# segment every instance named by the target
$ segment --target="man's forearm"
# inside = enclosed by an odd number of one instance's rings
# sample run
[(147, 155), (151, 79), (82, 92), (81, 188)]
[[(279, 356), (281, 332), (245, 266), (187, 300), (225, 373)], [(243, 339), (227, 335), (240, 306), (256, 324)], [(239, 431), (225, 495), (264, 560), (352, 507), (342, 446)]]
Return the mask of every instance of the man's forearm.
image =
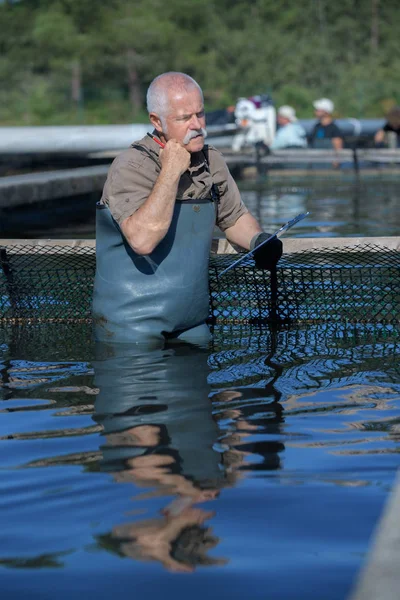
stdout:
[(342, 149), (343, 149), (343, 142), (342, 138), (336, 137), (338, 138), (332, 138), (332, 144), (335, 150), (338, 151)]
[(165, 236), (171, 224), (180, 176), (175, 173), (172, 174), (168, 169), (162, 169), (158, 177), (151, 193), (142, 206), (132, 215), (123, 221), (121, 225), (121, 229), (129, 244), (136, 253), (144, 255), (150, 254)]
[(242, 247), (243, 248), (249, 250), (250, 248), (250, 243), (252, 239), (257, 233), (261, 233), (262, 229), (256, 219), (249, 212), (240, 217), (233, 226), (225, 230), (226, 237), (231, 242)]

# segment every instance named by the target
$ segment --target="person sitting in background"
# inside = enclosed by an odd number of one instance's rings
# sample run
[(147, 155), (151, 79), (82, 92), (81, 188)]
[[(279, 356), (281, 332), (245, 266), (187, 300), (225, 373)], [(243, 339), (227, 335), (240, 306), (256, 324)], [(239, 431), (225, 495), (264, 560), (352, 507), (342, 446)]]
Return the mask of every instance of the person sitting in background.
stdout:
[(385, 141), (385, 134), (389, 132), (395, 133), (397, 137), (396, 142), (396, 146), (400, 148), (400, 106), (396, 106), (389, 111), (387, 115), (387, 121), (383, 128), (378, 130), (374, 136), (374, 140), (376, 144), (383, 144)]
[(318, 120), (312, 130), (310, 137), (310, 146), (314, 148), (328, 148), (332, 147), (336, 150), (341, 150), (343, 147), (343, 138), (339, 128), (334, 121), (333, 117), (334, 105), (330, 99), (322, 98), (317, 100), (313, 103), (315, 115)]
[(278, 109), (277, 119), (279, 126), (279, 128), (273, 141), (270, 147), (273, 150), (288, 148), (303, 148), (307, 147), (306, 133), (304, 129), (297, 121), (295, 110), (291, 106), (285, 105)]

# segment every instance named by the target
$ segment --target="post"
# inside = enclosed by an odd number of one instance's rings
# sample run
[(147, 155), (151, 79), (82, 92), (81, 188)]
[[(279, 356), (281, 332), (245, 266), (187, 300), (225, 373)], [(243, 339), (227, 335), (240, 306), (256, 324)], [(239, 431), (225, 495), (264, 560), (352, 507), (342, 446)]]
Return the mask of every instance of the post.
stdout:
[(352, 147), (353, 157), (353, 161), (354, 171), (357, 177), (359, 177), (359, 163), (357, 149), (357, 142), (355, 142), (353, 148)]
[(13, 275), (9, 261), (6, 248), (1, 246), (0, 251), (0, 265), (5, 277), (6, 281), (6, 285), (13, 314), (16, 314), (16, 310), (18, 306), (18, 300), (13, 279)]
[(256, 162), (256, 166), (258, 177), (264, 179), (267, 177), (268, 171), (268, 165), (262, 162), (262, 158), (268, 155), (270, 152), (269, 148), (262, 142), (256, 142), (255, 144)]
[(278, 292), (277, 266), (275, 266), (270, 273), (270, 283), (271, 297), (270, 304), (269, 321), (276, 324), (279, 320), (279, 315), (277, 310)]

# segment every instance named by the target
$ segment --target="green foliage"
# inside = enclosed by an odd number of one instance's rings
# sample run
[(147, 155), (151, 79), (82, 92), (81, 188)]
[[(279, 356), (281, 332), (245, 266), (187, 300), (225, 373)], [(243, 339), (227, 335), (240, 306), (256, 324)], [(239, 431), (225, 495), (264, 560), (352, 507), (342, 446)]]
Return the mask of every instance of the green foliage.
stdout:
[(96, 0), (21, 0), (0, 4), (0, 124), (116, 123), (146, 120), (144, 101), (146, 88), (155, 75), (167, 70), (185, 71), (196, 78), (203, 87), (207, 109), (220, 108), (234, 103), (238, 97), (270, 92), (277, 105), (285, 103), (295, 106), (300, 117), (312, 117), (312, 99), (325, 95), (334, 99), (338, 116), (378, 117), (399, 101), (397, 81), (400, 75), (400, 59), (398, 55), (397, 27), (400, 6), (396, 0), (343, 0), (336, 4), (323, 0), (189, 0), (110, 0), (100, 3)]

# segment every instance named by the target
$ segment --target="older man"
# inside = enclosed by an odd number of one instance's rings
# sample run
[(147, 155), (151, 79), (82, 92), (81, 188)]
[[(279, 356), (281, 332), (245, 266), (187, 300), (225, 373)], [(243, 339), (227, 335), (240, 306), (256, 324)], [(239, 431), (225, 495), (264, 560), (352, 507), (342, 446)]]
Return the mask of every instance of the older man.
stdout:
[[(97, 266), (94, 290), (93, 311), (96, 338), (103, 341), (118, 342), (158, 342), (176, 338), (194, 343), (206, 341), (210, 336), (206, 321), (209, 309), (208, 286), (208, 261), (214, 226), (218, 225), (230, 241), (247, 249), (254, 248), (268, 236), (243, 204), (237, 187), (220, 153), (211, 147), (204, 146), (205, 122), (203, 96), (200, 86), (187, 74), (171, 72), (158, 76), (150, 85), (147, 95), (149, 117), (154, 129), (152, 136), (147, 136), (119, 155), (111, 166), (97, 213), (96, 250)], [(254, 253), (258, 267), (271, 269), (281, 257), (283, 244), (276, 238)]]

